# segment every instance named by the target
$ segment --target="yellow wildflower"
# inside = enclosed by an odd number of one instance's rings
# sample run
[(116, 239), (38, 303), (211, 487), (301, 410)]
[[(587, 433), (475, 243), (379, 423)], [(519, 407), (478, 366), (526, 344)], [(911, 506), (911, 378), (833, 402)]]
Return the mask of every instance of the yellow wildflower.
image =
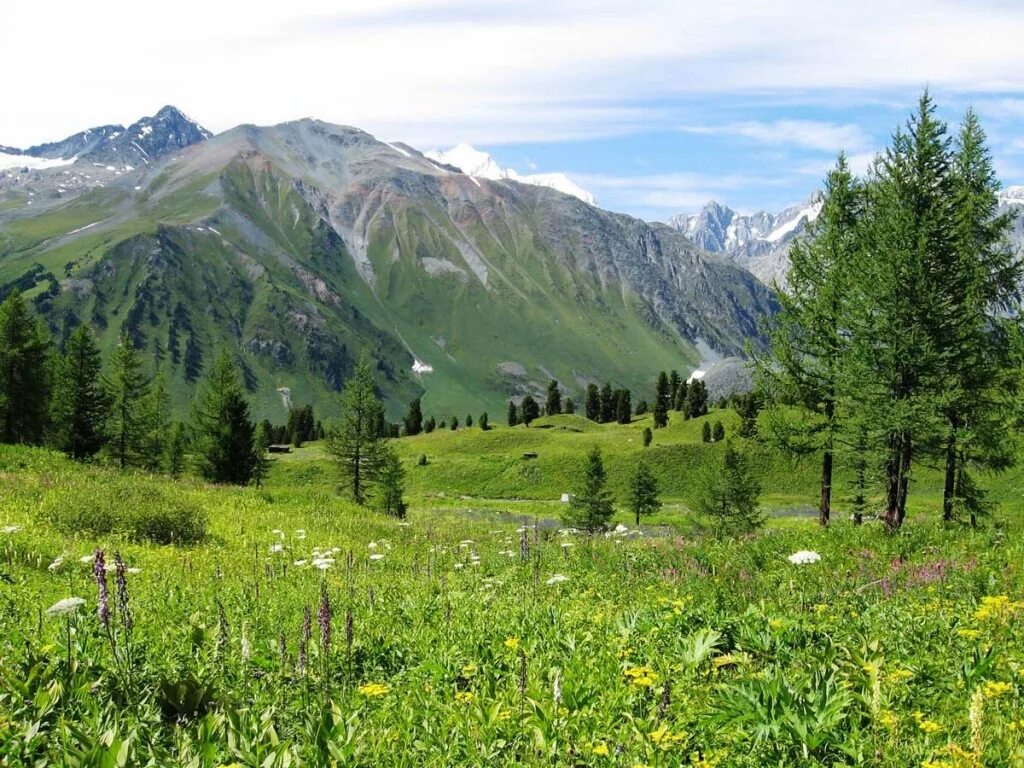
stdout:
[(974, 615), (976, 620), (983, 621), (1005, 621), (1014, 613), (1024, 608), (1024, 602), (1010, 601), (1008, 595), (982, 597), (981, 603)]
[(879, 722), (885, 727), (889, 729), (895, 729), (898, 724), (898, 717), (890, 710), (883, 710), (879, 716)]
[(941, 732), (943, 730), (941, 725), (934, 721), (926, 719), (921, 719), (918, 723), (920, 730), (928, 734), (933, 734)]
[(888, 673), (885, 678), (888, 683), (896, 683), (905, 682), (913, 677), (913, 672), (907, 669), (897, 669)]
[(1013, 686), (1007, 682), (988, 681), (982, 686), (983, 693), (986, 698), (998, 698), (1009, 693), (1013, 690)]
[(623, 674), (630, 680), (631, 684), (639, 688), (648, 688), (652, 687), (658, 682), (659, 676), (647, 666), (628, 667)]
[(476, 675), (478, 668), (476, 664), (472, 662), (470, 662), (463, 667), (461, 671), (464, 677), (472, 677)]
[(358, 688), (359, 693), (369, 698), (381, 697), (387, 694), (391, 690), (389, 685), (378, 683), (367, 683)]
[(965, 639), (969, 640), (973, 640), (978, 638), (981, 634), (980, 630), (967, 628), (962, 628), (957, 630), (957, 635)]
[(779, 630), (784, 626), (784, 622), (780, 619), (772, 619), (769, 623), (770, 628), (774, 630)]
[(592, 754), (599, 756), (609, 756), (609, 750), (606, 744), (602, 743), (599, 743), (592, 747)]
[(475, 699), (475, 694), (470, 691), (458, 691), (455, 695), (455, 699), (457, 703), (463, 704), (467, 704), (472, 703)]
[(509, 649), (513, 650), (517, 650), (519, 647), (520, 641), (518, 637), (513, 636), (505, 639), (504, 642), (504, 646)]

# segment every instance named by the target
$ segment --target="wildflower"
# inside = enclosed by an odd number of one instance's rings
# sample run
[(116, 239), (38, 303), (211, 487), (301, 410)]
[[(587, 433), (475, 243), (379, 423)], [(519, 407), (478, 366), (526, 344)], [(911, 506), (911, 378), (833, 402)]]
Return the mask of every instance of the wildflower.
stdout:
[(965, 639), (969, 640), (973, 640), (978, 638), (981, 634), (980, 630), (967, 628), (962, 628), (957, 630), (957, 635)]
[(927, 734), (934, 734), (942, 731), (942, 726), (937, 722), (927, 719), (922, 719), (918, 721), (919, 730)]
[(284, 540), (285, 536), (285, 534), (282, 530), (278, 529), (273, 529), (271, 532), (272, 534), (277, 536), (282, 540)]
[(97, 584), (98, 594), (98, 604), (97, 613), (101, 624), (105, 630), (109, 628), (109, 617), (110, 613), (109, 596), (107, 585), (104, 553), (102, 549), (97, 549), (94, 556), (94, 576)]
[(69, 615), (74, 613), (87, 601), (78, 597), (70, 597), (61, 600), (49, 607), (45, 612), (47, 616), (52, 616)]
[(455, 562), (454, 567), (456, 570), (460, 570), (464, 568), (464, 564), (462, 563), (456, 563)]
[(998, 698), (1010, 693), (1014, 689), (1011, 684), (1004, 682), (988, 681), (982, 687), (984, 697), (988, 699)]
[(250, 660), (252, 651), (250, 642), (247, 634), (248, 626), (248, 622), (243, 622), (241, 628), (241, 638), (240, 642), (241, 646), (241, 657), (243, 664), (247, 664)]
[(50, 563), (47, 569), (51, 572), (56, 572), (62, 565), (64, 561), (63, 556), (59, 556)]
[(275, 554), (280, 553), (284, 551), (283, 545), (279, 543), (276, 543), (271, 546), (269, 550), (271, 554)]
[(984, 750), (984, 738), (982, 728), (983, 724), (985, 700), (985, 695), (983, 689), (976, 689), (972, 695), (969, 708), (969, 720), (971, 732), (971, 742), (973, 751), (980, 755)]
[(301, 567), (306, 566), (308, 561), (304, 559), (302, 559), (294, 561), (293, 565), (296, 567)]
[(556, 573), (546, 580), (546, 585), (553, 585), (561, 583), (568, 581), (568, 577), (562, 574), (558, 574)]
[(478, 668), (476, 664), (471, 662), (463, 666), (461, 672), (464, 677), (472, 677), (477, 674)]
[(359, 693), (369, 698), (374, 698), (386, 695), (391, 690), (389, 685), (378, 683), (367, 683), (358, 688)]
[(85, 564), (92, 564), (94, 560), (94, 555), (90, 553), (89, 555), (83, 556), (79, 558), (79, 562)]
[(596, 756), (609, 756), (609, 750), (607, 745), (602, 742), (592, 747), (592, 753)]
[(115, 552), (114, 559), (115, 557), (116, 577), (115, 584), (118, 609), (122, 624), (126, 632), (130, 633), (133, 627), (133, 619), (129, 604), (129, 598), (127, 584), (125, 576), (127, 570), (126, 566), (119, 553)]
[(458, 691), (455, 695), (455, 699), (457, 703), (463, 704), (467, 704), (472, 703), (475, 699), (475, 693), (468, 691)]
[(320, 604), (318, 612), (318, 620), (320, 632), (321, 646), (326, 653), (329, 650), (331, 637), (331, 609), (329, 597), (326, 584), (322, 584)]
[(982, 599), (981, 604), (974, 614), (975, 619), (979, 621), (1005, 621), (1009, 619), (1010, 615), (1024, 608), (1024, 602), (1011, 602), (1006, 594), (998, 596), (987, 596)]
[(879, 722), (885, 727), (889, 729), (894, 729), (898, 724), (898, 717), (890, 710), (883, 710), (879, 716)]
[(9, 535), (14, 533), (21, 529), (21, 526), (15, 525), (7, 525), (0, 529), (0, 533)]
[(374, 550), (378, 548), (378, 544), (374, 541), (372, 541), (367, 544), (368, 549)]
[(511, 650), (517, 650), (519, 647), (520, 641), (518, 637), (512, 636), (504, 639), (504, 646)]
[(897, 683), (904, 682), (912, 678), (914, 673), (907, 669), (897, 669), (890, 672), (886, 675), (886, 682), (893, 683)]
[(554, 674), (552, 690), (553, 688), (553, 702), (556, 707), (560, 703), (562, 696), (561, 673), (561, 669), (556, 669)]
[(384, 559), (385, 555), (378, 553), (376, 553), (369, 556), (369, 560), (374, 561), (378, 561)]
[(629, 680), (630, 684), (638, 688), (649, 688), (654, 686), (659, 680), (659, 676), (647, 666), (636, 666), (627, 668), (624, 672), (625, 677)]
[(791, 554), (788, 558), (789, 562), (795, 565), (811, 564), (821, 560), (820, 554), (816, 552), (807, 550), (802, 550)]
[(353, 643), (354, 635), (353, 615), (350, 608), (346, 608), (345, 617), (345, 636), (346, 652), (350, 652)]

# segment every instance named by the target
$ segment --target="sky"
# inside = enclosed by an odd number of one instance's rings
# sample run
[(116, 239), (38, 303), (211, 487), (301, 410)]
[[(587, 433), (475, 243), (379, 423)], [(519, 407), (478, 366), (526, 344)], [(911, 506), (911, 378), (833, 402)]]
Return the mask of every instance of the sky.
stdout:
[(982, 118), (1004, 184), (1024, 184), (1024, 4), (1016, 0), (742, 0), (287, 0), (179, 0), (173, 4), (107, 0), (101, 5), (65, 0), (6, 0), (0, 19), (0, 144), (25, 147), (109, 122), (127, 124), (172, 103), (215, 133), (242, 123), (271, 124), (307, 116), (362, 128), (384, 140), (402, 141), (424, 150), (469, 142), (520, 173), (565, 172), (607, 208), (657, 220), (694, 210), (711, 198), (742, 211), (777, 210), (808, 198), (841, 149), (864, 169), (928, 87), (952, 124), (972, 105)]

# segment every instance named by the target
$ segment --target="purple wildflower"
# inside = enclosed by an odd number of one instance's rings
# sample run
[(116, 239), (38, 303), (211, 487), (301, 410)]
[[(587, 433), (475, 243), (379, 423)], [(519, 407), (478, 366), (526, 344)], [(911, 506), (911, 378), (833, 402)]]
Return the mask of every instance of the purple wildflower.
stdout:
[(98, 617), (102, 626), (105, 630), (109, 630), (109, 622), (110, 612), (109, 595), (106, 576), (105, 556), (102, 549), (97, 549), (94, 555), (93, 569), (98, 591)]
[(353, 627), (353, 615), (351, 609), (347, 607), (345, 618), (345, 634), (346, 652), (350, 654), (353, 641), (354, 634)]
[(320, 604), (318, 614), (318, 620), (320, 632), (321, 646), (325, 654), (329, 651), (331, 639), (331, 609), (328, 591), (325, 582), (321, 588), (321, 593)]
[(126, 566), (118, 551), (114, 554), (116, 569), (116, 594), (118, 610), (122, 624), (127, 634), (130, 633), (133, 627), (133, 617), (130, 608), (128, 590), (126, 580)]

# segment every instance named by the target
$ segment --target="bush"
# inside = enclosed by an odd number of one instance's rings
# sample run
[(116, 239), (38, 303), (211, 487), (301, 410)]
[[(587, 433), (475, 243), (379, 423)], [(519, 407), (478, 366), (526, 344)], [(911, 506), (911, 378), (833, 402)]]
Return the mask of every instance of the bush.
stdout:
[(150, 481), (134, 476), (109, 476), (103, 478), (104, 483), (75, 483), (52, 490), (44, 498), (40, 507), (41, 515), (60, 530), (69, 533), (85, 533), (96, 536), (119, 534), (163, 544), (191, 544), (202, 540), (206, 533), (207, 521), (205, 512), (199, 504), (181, 493), (180, 489), (168, 490)]

